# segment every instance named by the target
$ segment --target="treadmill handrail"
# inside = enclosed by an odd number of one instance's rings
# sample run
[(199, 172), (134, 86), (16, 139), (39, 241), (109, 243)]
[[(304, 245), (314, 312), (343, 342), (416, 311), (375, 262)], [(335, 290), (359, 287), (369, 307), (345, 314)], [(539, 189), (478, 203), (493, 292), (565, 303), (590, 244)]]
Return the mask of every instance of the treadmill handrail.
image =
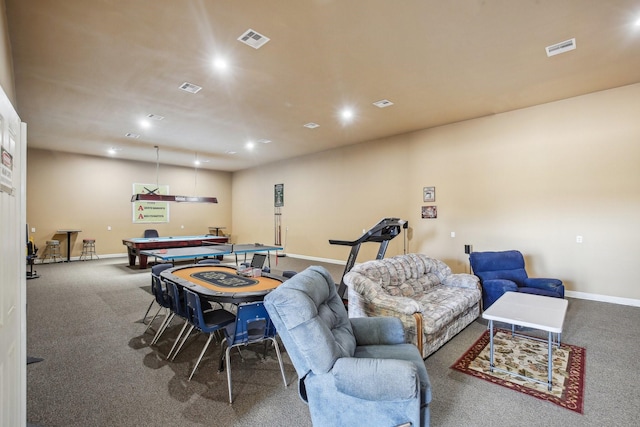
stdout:
[[(339, 240), (329, 239), (329, 243), (332, 244), (350, 246), (354, 246), (360, 243), (367, 242), (381, 242), (386, 240), (390, 240), (400, 234), (400, 230), (405, 221), (402, 221), (398, 218), (387, 218), (382, 220), (359, 238), (353, 241)], [(390, 233), (378, 235), (384, 228), (397, 227), (396, 233)]]

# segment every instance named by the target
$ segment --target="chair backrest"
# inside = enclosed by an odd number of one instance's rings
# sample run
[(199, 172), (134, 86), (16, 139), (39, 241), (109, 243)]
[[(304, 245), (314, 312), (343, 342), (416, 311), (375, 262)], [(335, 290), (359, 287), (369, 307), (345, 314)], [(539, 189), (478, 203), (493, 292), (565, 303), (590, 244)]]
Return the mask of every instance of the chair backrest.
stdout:
[(158, 231), (154, 229), (147, 229), (145, 230), (144, 231), (144, 238), (155, 238), (159, 237)]
[(250, 266), (250, 267), (262, 269), (265, 263), (267, 256), (266, 254), (256, 253), (253, 256)]
[(178, 285), (172, 282), (167, 282), (167, 288), (171, 310), (181, 317), (187, 318), (188, 315), (185, 302), (184, 291), (178, 287)]
[(163, 288), (161, 279), (160, 278), (160, 273), (165, 270), (169, 268), (173, 267), (172, 264), (167, 263), (152, 265), (151, 274), (151, 281), (152, 279), (151, 288), (152, 292), (158, 304), (164, 307), (170, 308), (170, 302), (165, 288)]
[(528, 277), (525, 268), (524, 258), (520, 252), (516, 250), (508, 250), (510, 251), (488, 252), (472, 252), (470, 255), (470, 263), (474, 274), (479, 277), (481, 281), (497, 279), (505, 279), (513, 281), (519, 286), (523, 286), (524, 280)]
[(272, 322), (263, 302), (252, 302), (238, 305), (236, 315), (235, 328), (224, 329), (227, 337), (227, 343), (229, 347), (240, 344), (246, 344), (254, 342), (258, 342), (268, 338), (276, 336), (276, 329)]
[(300, 378), (303, 378), (310, 370), (317, 374), (329, 372), (338, 358), (354, 356), (356, 345), (355, 337), (343, 301), (338, 295), (336, 286), (329, 272), (322, 266), (312, 266), (294, 276), (265, 296), (264, 304), (293, 363)]
[(185, 313), (187, 320), (197, 328), (202, 330), (207, 327), (204, 319), (204, 315), (202, 309), (200, 298), (198, 294), (186, 288), (183, 289), (185, 300)]

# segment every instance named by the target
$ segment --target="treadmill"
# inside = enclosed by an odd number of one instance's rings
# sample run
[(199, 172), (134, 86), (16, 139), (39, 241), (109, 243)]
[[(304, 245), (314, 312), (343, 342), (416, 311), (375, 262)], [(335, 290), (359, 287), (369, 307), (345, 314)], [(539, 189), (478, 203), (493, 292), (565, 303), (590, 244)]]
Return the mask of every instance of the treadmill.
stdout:
[(384, 218), (366, 232), (359, 238), (353, 241), (339, 240), (330, 239), (329, 244), (336, 245), (350, 246), (351, 250), (345, 266), (338, 290), (338, 295), (345, 301), (344, 295), (346, 290), (346, 286), (344, 282), (344, 276), (352, 269), (355, 264), (356, 260), (361, 244), (368, 242), (380, 243), (376, 259), (383, 259), (390, 240), (400, 234), (401, 229), (408, 229), (408, 221), (402, 220), (398, 218)]

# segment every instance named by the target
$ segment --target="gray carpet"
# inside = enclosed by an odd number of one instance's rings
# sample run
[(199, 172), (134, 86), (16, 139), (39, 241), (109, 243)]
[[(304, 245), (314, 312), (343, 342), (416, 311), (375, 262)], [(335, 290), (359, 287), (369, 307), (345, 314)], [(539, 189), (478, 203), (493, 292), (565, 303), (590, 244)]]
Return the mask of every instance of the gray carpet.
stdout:
[[(181, 325), (177, 321), (156, 346), (149, 346), (152, 335), (142, 333), (145, 327), (140, 321), (151, 299), (149, 291), (150, 272), (128, 268), (125, 257), (38, 266), (41, 278), (27, 282), (27, 352), (43, 358), (43, 362), (27, 365), (27, 416), (29, 422), (44, 427), (81, 426), (265, 426), (311, 426), (308, 408), (298, 397), (295, 370), (284, 352), (285, 370), (290, 387), (284, 388), (273, 349), (262, 361), (262, 346), (243, 348), (244, 362), (235, 351), (231, 354), (235, 404), (228, 405), (226, 376), (216, 372), (220, 346), (210, 348), (191, 382), (186, 379), (205, 340), (200, 336), (171, 363), (164, 359)], [(585, 347), (587, 351), (584, 416), (449, 369), (455, 361), (484, 331), (486, 323), (476, 321), (425, 361), (433, 385), (432, 426), (636, 426), (640, 403), (636, 383), (640, 368), (636, 360), (640, 344), (640, 308), (571, 299), (562, 341)], [(289, 257), (279, 258), (274, 270), (301, 270), (311, 264), (322, 264)], [(323, 263), (337, 281), (341, 277), (343, 266)]]

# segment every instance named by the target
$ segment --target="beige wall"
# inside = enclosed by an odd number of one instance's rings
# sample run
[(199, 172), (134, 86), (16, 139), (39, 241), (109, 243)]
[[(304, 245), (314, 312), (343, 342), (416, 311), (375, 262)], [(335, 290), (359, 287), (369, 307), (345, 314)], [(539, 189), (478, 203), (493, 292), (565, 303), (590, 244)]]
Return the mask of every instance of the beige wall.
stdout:
[[(468, 271), (468, 259), (463, 250), (464, 244), (472, 244), (476, 251), (518, 249), (525, 254), (530, 275), (560, 277), (571, 292), (640, 300), (635, 271), (640, 253), (640, 122), (637, 117), (640, 84), (629, 86), (512, 112), (361, 144), (235, 173), (233, 179), (233, 224), (240, 241), (273, 239), (273, 185), (285, 184), (285, 203), (281, 224), (288, 229), (286, 252), (313, 257), (346, 260), (350, 248), (328, 245), (328, 239), (353, 240), (383, 217), (398, 217), (409, 220), (408, 251), (425, 253), (444, 260), (457, 272)], [(437, 219), (420, 219), (423, 186), (436, 186)], [(403, 238), (399, 237), (391, 241), (387, 256), (403, 253)], [(359, 261), (375, 258), (376, 244), (363, 245)], [(583, 236), (583, 244), (575, 243), (578, 235)]]
[[(163, 235), (201, 234), (211, 225), (227, 226), (235, 242), (274, 243), (273, 185), (285, 183), (285, 205), (282, 209), (283, 240), (287, 254), (345, 262), (350, 247), (329, 245), (328, 239), (353, 240), (383, 217), (399, 217), (410, 221), (406, 244), (407, 252), (421, 252), (445, 260), (457, 273), (469, 270), (463, 244), (472, 244), (476, 251), (518, 249), (525, 253), (530, 274), (562, 278), (570, 292), (640, 301), (640, 289), (634, 283), (635, 262), (640, 256), (637, 243), (640, 239), (640, 122), (634, 116), (640, 94), (639, 84), (516, 111), (360, 144), (230, 174), (199, 170), (196, 195), (217, 195), (219, 205), (171, 204), (171, 223), (156, 226)], [(96, 237), (99, 254), (124, 253), (121, 238), (141, 235), (145, 225), (132, 224), (130, 198), (132, 182), (155, 182), (155, 163), (142, 163), (29, 149), (28, 160), (27, 218), (40, 248), (59, 228), (77, 227), (82, 229), (71, 256), (79, 256), (82, 237)], [(172, 193), (193, 195), (195, 178), (193, 169), (160, 165), (160, 184), (170, 184)], [(436, 186), (437, 219), (420, 219), (423, 186)], [(402, 254), (405, 247), (404, 235), (392, 240), (386, 256)], [(371, 243), (363, 245), (358, 261), (373, 259), (379, 246)], [(575, 242), (578, 235), (584, 236), (582, 245)]]
[[(37, 231), (32, 234), (38, 247), (44, 249), (45, 241), (53, 238), (59, 228), (77, 228), (83, 231), (73, 238), (72, 257), (81, 255), (82, 238), (96, 238), (97, 254), (110, 254), (127, 253), (122, 243), (122, 238), (141, 237), (145, 228), (156, 228), (161, 235), (195, 235), (208, 233), (208, 226), (231, 226), (231, 173), (200, 170), (196, 174), (194, 169), (160, 165), (158, 176), (159, 184), (167, 184), (172, 194), (185, 195), (216, 196), (219, 204), (170, 203), (170, 222), (161, 224), (133, 224), (132, 219), (132, 206), (131, 199), (133, 183), (156, 183), (156, 164), (71, 154), (29, 148), (27, 155), (27, 223)], [(55, 237), (60, 240), (66, 254), (66, 234)]]
[(0, 85), (16, 110), (19, 111), (16, 105), (13, 68), (11, 47), (9, 38), (5, 4), (5, 0), (0, 0), (0, 9), (3, 13), (0, 13), (0, 29), (1, 27), (0, 36)]

